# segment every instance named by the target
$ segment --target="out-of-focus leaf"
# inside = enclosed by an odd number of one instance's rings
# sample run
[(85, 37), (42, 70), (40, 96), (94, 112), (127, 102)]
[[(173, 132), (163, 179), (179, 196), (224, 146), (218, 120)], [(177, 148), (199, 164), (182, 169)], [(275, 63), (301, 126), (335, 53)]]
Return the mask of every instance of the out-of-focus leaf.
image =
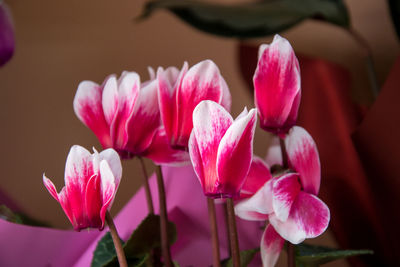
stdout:
[[(148, 259), (154, 260), (156, 259), (149, 258), (153, 251), (161, 247), (160, 234), (160, 217), (157, 215), (149, 214), (134, 231), (128, 241), (123, 244), (124, 251), (127, 259), (128, 265), (136, 267), (145, 266)], [(92, 261), (92, 267), (111, 267), (118, 266), (117, 258), (113, 242), (109, 231), (98, 243)], [(168, 223), (168, 234), (171, 245), (176, 241), (176, 226), (171, 222)], [(158, 264), (153, 262), (154, 267)]]
[(32, 218), (26, 215), (21, 213), (15, 212), (10, 209), (5, 205), (0, 205), (0, 218), (5, 220), (11, 222), (19, 224), (34, 226), (38, 226), (49, 227), (49, 224)]
[(296, 265), (300, 267), (312, 267), (316, 266), (339, 259), (354, 256), (364, 255), (369, 254), (373, 254), (373, 251), (369, 250), (338, 250), (326, 247), (319, 246), (315, 246), (304, 243), (296, 246)]
[(195, 0), (151, 0), (146, 5), (139, 19), (147, 18), (155, 11), (159, 9), (164, 9), (170, 11), (184, 21), (200, 30), (213, 34), (222, 36), (243, 38), (267, 36), (287, 29), (308, 18), (318, 19), (343, 27), (349, 27), (349, 18), (347, 10), (342, 0), (274, 0), (238, 5), (221, 5)]
[[(248, 266), (253, 259), (254, 257), (260, 249), (259, 248), (255, 248), (255, 249), (244, 250), (240, 251), (240, 266), (244, 267)], [(221, 263), (223, 267), (233, 267), (233, 263), (232, 258), (230, 258), (223, 260)]]
[(395, 28), (398, 38), (400, 38), (400, 0), (388, 0), (388, 2), (392, 19), (394, 24)]

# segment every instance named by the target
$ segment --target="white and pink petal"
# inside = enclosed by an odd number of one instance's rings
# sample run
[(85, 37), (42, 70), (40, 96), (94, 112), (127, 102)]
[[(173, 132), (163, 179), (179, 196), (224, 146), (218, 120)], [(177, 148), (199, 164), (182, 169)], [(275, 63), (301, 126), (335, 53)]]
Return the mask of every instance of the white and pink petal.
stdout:
[(260, 248), (263, 265), (263, 267), (274, 267), (279, 257), (281, 251), (283, 247), (285, 241), (275, 230), (271, 224), (268, 224), (262, 236)]
[(282, 221), (286, 221), (289, 215), (292, 206), (297, 197), (301, 190), (301, 185), (299, 179), (299, 175), (296, 173), (288, 173), (276, 178), (274, 182), (273, 189), (273, 199), (272, 203), (274, 212), (278, 219)]

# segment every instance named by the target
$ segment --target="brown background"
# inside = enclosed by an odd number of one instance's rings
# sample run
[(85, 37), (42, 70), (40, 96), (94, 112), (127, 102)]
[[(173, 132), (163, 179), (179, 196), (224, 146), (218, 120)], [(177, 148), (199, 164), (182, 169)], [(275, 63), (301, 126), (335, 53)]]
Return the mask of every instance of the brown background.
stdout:
[[(235, 117), (245, 105), (252, 108), (253, 104), (237, 67), (236, 40), (216, 37), (197, 31), (166, 12), (158, 12), (151, 18), (139, 24), (132, 23), (132, 18), (139, 14), (145, 1), (138, 1), (84, 1), (78, 0), (62, 1), (44, 0), (30, 1), (14, 0), (7, 2), (12, 10), (15, 22), (17, 44), (15, 56), (0, 72), (0, 121), (2, 128), (0, 135), (2, 142), (0, 187), (16, 200), (33, 217), (47, 221), (58, 227), (70, 227), (58, 203), (51, 198), (42, 184), (42, 172), (54, 181), (58, 189), (62, 187), (65, 160), (71, 144), (79, 144), (89, 148), (93, 146), (101, 149), (95, 137), (76, 117), (72, 108), (72, 102), (78, 83), (86, 79), (101, 83), (106, 76), (112, 73), (120, 74), (124, 70), (137, 71), (145, 81), (148, 77), (146, 71), (147, 66), (181, 66), (185, 59), (192, 65), (208, 57), (216, 62), (231, 89), (233, 100), (233, 113)], [(297, 52), (330, 60), (340, 64), (350, 70), (353, 78), (352, 95), (367, 103), (371, 101), (368, 81), (360, 48), (345, 30), (330, 25), (313, 21), (307, 21), (281, 34), (289, 39)], [(381, 85), (400, 50), (390, 18), (386, 1), (366, 0), (347, 0), (346, 3), (350, 11), (354, 28), (362, 34), (371, 46), (377, 69), (379, 83)], [(138, 160), (124, 162), (124, 176), (113, 209), (114, 214), (126, 203), (141, 183)], [(256, 153), (262, 156), (266, 145), (265, 134), (258, 132), (256, 136)], [(251, 40), (254, 43), (270, 42), (270, 38)], [(218, 0), (225, 3), (241, 1)]]

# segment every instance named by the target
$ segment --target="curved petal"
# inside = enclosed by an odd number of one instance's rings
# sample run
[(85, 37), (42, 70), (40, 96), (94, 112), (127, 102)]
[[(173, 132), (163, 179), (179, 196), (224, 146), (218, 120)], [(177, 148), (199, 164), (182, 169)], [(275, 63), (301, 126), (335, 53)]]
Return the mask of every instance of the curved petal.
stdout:
[(149, 147), (142, 155), (143, 156), (151, 159), (155, 164), (160, 165), (179, 166), (186, 165), (190, 164), (189, 152), (182, 150), (174, 149), (170, 146), (169, 141), (164, 128), (160, 127), (156, 132), (152, 141)]
[(106, 79), (104, 83), (102, 97), (102, 105), (104, 113), (105, 118), (108, 125), (112, 125), (112, 122), (117, 114), (118, 106), (118, 84), (115, 75), (112, 75), (107, 78)]
[(287, 130), (289, 126), (286, 122), (292, 109), (293, 102), (300, 89), (300, 73), (298, 61), (290, 44), (287, 40), (276, 34), (273, 41), (269, 46), (261, 46), (260, 49), (258, 65), (254, 75), (253, 80), (255, 91), (255, 101), (260, 117), (260, 126), (264, 129), (276, 133)]
[(89, 178), (94, 174), (92, 156), (88, 150), (83, 147), (78, 145), (71, 146), (71, 148), (69, 153), (67, 157), (65, 169), (65, 185), (69, 192), (69, 187), (76, 187), (82, 194), (86, 188), (86, 184)]
[(111, 137), (113, 141), (113, 147), (117, 149), (123, 149), (128, 139), (128, 136), (126, 127), (126, 123), (133, 111), (133, 108), (137, 98), (140, 87), (140, 78), (138, 74), (134, 72), (124, 72), (121, 76), (118, 82), (118, 107), (117, 114), (114, 119), (111, 125)]
[(250, 168), (253, 152), (253, 141), (257, 117), (256, 108), (249, 111), (248, 115), (233, 122), (233, 123), (226, 132), (221, 141), (218, 148), (217, 161), (218, 186), (219, 190), (230, 197), (233, 197), (239, 194), (239, 192), (242, 187)]
[[(193, 131), (202, 162), (204, 178), (205, 179), (203, 189), (206, 193), (206, 195), (211, 197), (219, 195), (220, 193), (218, 186), (217, 161), (218, 147), (226, 132), (233, 122), (233, 119), (227, 111), (220, 105), (215, 102), (208, 100), (200, 102), (193, 112)], [(238, 125), (242, 125), (243, 123), (239, 121)]]
[(289, 165), (293, 169), (299, 174), (302, 185), (304, 191), (312, 194), (317, 195), (320, 187), (321, 171), (319, 156), (317, 148), (315, 142), (307, 131), (299, 126), (294, 126), (285, 139), (285, 143), (288, 156)]
[(107, 161), (103, 160), (100, 164), (101, 187), (102, 205), (101, 209), (100, 210), (100, 216), (102, 223), (101, 230), (104, 226), (104, 223), (107, 210), (110, 209), (114, 199), (118, 186), (115, 182), (115, 178)]
[(283, 222), (279, 220), (275, 214), (271, 214), (269, 219), (271, 224), (272, 224), (277, 232), (285, 239), (294, 244), (297, 244), (305, 240), (305, 238), (313, 238), (318, 236), (324, 232), (328, 226), (330, 218), (330, 211), (326, 204), (314, 195), (301, 191), (293, 204), (287, 221)]
[(74, 111), (77, 116), (88, 128), (92, 130), (99, 140), (101, 144), (104, 148), (111, 147), (112, 145), (110, 134), (110, 129), (108, 124), (104, 115), (102, 101), (102, 87), (95, 83), (90, 81), (84, 81), (79, 84), (73, 103)]
[(122, 167), (120, 158), (117, 152), (113, 149), (106, 149), (99, 154), (99, 162), (103, 161), (101, 160), (106, 160), (112, 172), (115, 179), (115, 183), (117, 187), (118, 186), (120, 182), (122, 175)]
[[(79, 231), (83, 228), (80, 227), (85, 224), (82, 214), (83, 209), (82, 208), (80, 204), (78, 207), (74, 208), (74, 202), (70, 203), (70, 198), (67, 192), (66, 187), (63, 187), (58, 195), (59, 202), (66, 215), (70, 221), (73, 226), (74, 230)], [(88, 227), (86, 226), (87, 227), (82, 227), (84, 228)]]
[(275, 180), (273, 188), (273, 199), (272, 203), (274, 212), (278, 219), (282, 221), (286, 221), (289, 215), (292, 206), (301, 189), (301, 186), (299, 180), (299, 175), (296, 173), (290, 173), (282, 175)]
[(221, 86), (222, 90), (222, 94), (221, 98), (220, 103), (229, 113), (231, 109), (231, 107), (232, 99), (230, 91), (228, 86), (225, 80), (221, 75), (220, 77)]
[(273, 182), (274, 181), (270, 180), (263, 185), (251, 198), (245, 199), (241, 201), (235, 205), (235, 214), (239, 217), (246, 220), (264, 220), (268, 219), (268, 214), (273, 213), (272, 202), (272, 190)]
[(206, 186), (205, 179), (205, 177), (203, 169), (203, 162), (198, 145), (194, 131), (192, 131), (189, 140), (188, 148), (191, 162), (193, 166), (195, 172), (203, 189), (204, 193), (205, 194), (206, 194), (206, 190), (204, 190)]
[(160, 114), (158, 104), (157, 85), (157, 81), (151, 81), (146, 87), (141, 88), (131, 116), (127, 122), (127, 126), (128, 140), (124, 149), (134, 154), (139, 155), (150, 146), (150, 145), (155, 133), (160, 125)]
[(99, 228), (103, 225), (100, 218), (100, 210), (102, 206), (102, 200), (100, 178), (98, 175), (93, 175), (89, 180), (85, 192), (85, 200), (84, 204), (86, 209), (86, 215), (88, 220), (88, 224), (93, 228)]
[(219, 103), (222, 98), (223, 92), (223, 88), (221, 88), (221, 82), (219, 69), (213, 61), (209, 60), (205, 60), (190, 68), (184, 77), (181, 84), (177, 89), (176, 95), (177, 111), (177, 122), (174, 136), (176, 136), (175, 145), (183, 147), (187, 147), (189, 137), (193, 127), (192, 116), (193, 111), (198, 104), (203, 100), (211, 100)]
[(158, 93), (158, 99), (160, 111), (161, 119), (165, 128), (166, 133), (171, 144), (174, 142), (173, 137), (174, 132), (176, 127), (177, 119), (176, 94), (176, 88), (180, 83), (188, 69), (188, 64), (186, 61), (183, 66), (181, 71), (174, 67), (170, 67), (165, 70), (159, 67), (157, 71)]
[(56, 188), (50, 179), (48, 179), (45, 175), (44, 173), (43, 175), (43, 182), (46, 188), (53, 198), (57, 200), (58, 201), (59, 201), (58, 194), (56, 190)]
[(275, 230), (272, 225), (268, 224), (262, 236), (260, 248), (263, 265), (263, 267), (274, 267), (279, 257), (281, 251), (283, 247), (285, 241)]
[(253, 159), (250, 168), (249, 172), (241, 190), (240, 194), (240, 198), (250, 197), (251, 196), (257, 192), (264, 184), (272, 178), (268, 165), (259, 157), (257, 156), (253, 156)]

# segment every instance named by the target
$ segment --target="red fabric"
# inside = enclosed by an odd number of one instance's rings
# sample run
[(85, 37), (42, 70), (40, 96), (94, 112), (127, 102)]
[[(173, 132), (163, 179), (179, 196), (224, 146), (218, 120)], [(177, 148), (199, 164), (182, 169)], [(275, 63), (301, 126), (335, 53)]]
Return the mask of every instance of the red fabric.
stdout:
[[(360, 109), (353, 104), (350, 97), (350, 80), (348, 72), (336, 65), (320, 59), (316, 59), (298, 55), (300, 64), (302, 83), (302, 98), (299, 113), (298, 124), (306, 129), (314, 138), (319, 150), (322, 170), (322, 174), (320, 198), (328, 205), (331, 211), (331, 221), (330, 226), (340, 246), (345, 249), (371, 249), (375, 250), (375, 255), (352, 259), (352, 266), (382, 266), (392, 264), (394, 259), (387, 253), (388, 238), (385, 234), (382, 214), (378, 200), (379, 196), (372, 189), (372, 185), (367, 177), (359, 156), (351, 138), (352, 134), (360, 123)], [(256, 65), (258, 47), (241, 44), (239, 48), (240, 67), (252, 91), (252, 78)]]

